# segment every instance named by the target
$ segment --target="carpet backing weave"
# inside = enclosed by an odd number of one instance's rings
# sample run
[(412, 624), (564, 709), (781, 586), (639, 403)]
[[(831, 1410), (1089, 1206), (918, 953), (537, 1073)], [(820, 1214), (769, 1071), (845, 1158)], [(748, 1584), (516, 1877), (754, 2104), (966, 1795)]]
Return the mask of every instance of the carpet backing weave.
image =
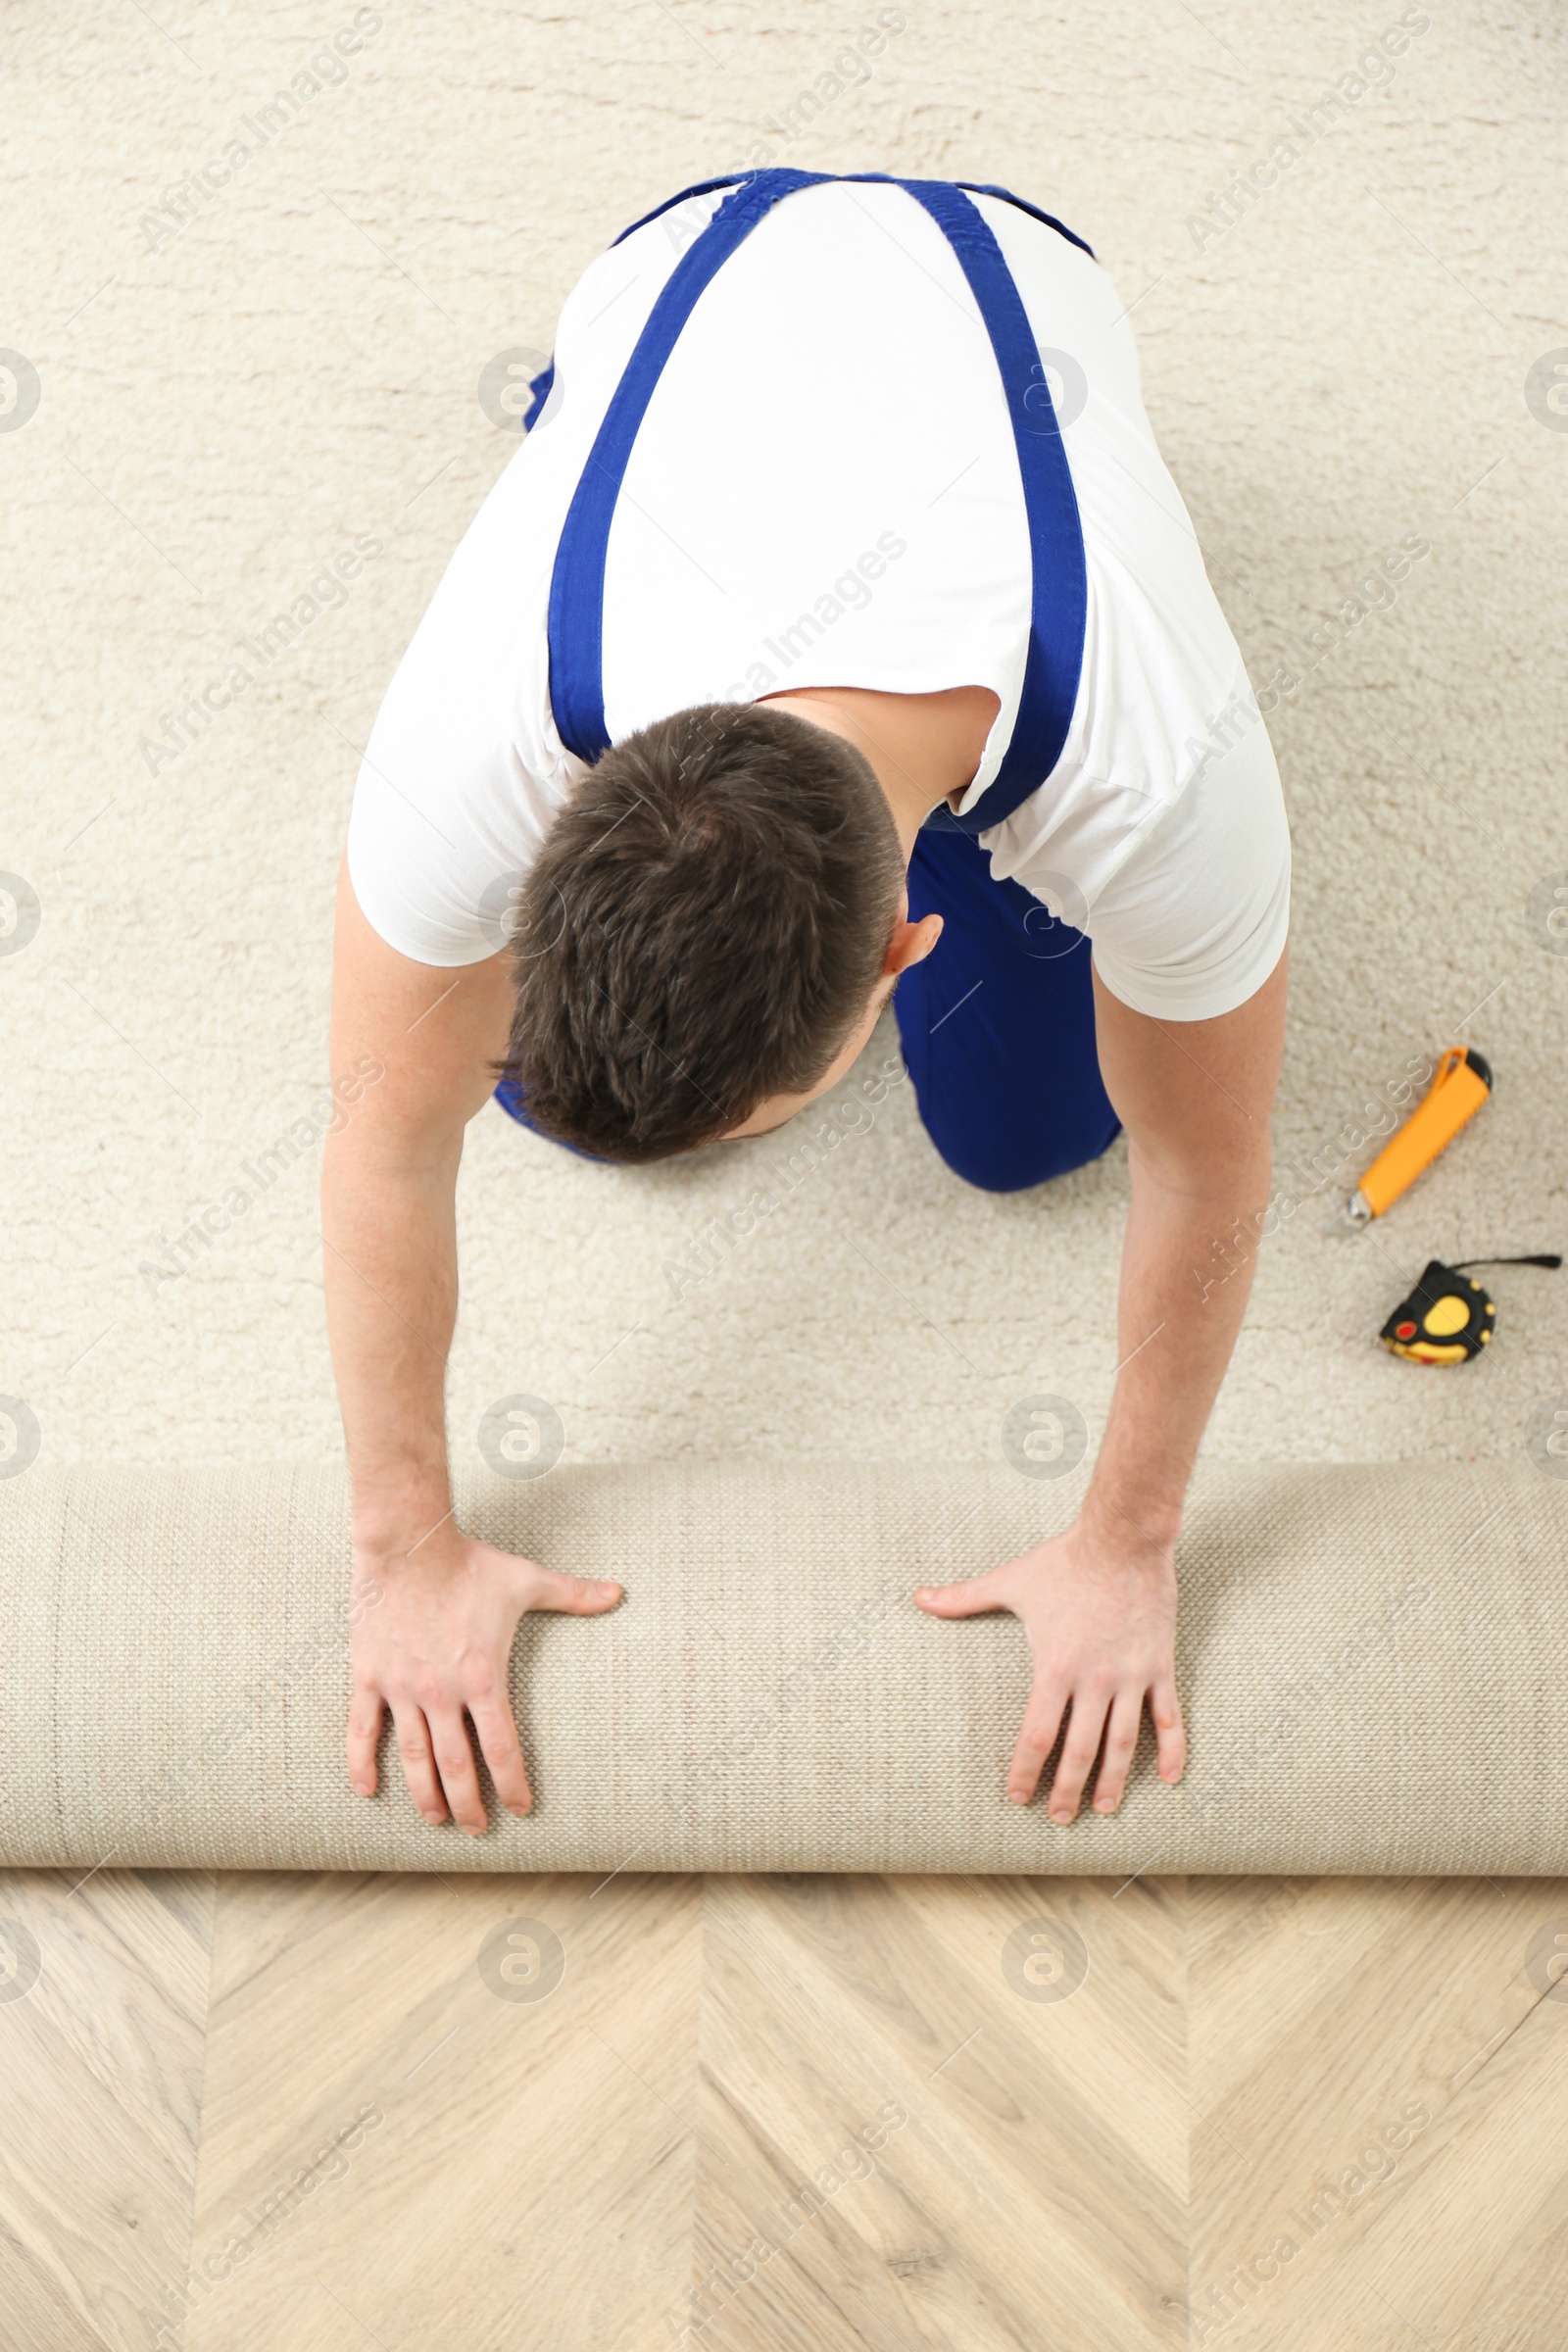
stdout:
[(1122, 1812), (1061, 1829), (1005, 1799), (1004, 1774), (1030, 1683), (1025, 1634), (1008, 1615), (938, 1623), (912, 1605), (914, 1587), (984, 1572), (1070, 1518), (1066, 1493), (1000, 1466), (778, 1466), (684, 1459), (653, 1466), (586, 1466), (460, 1492), (461, 1524), (560, 1570), (621, 1580), (627, 1597), (605, 1618), (525, 1617), (513, 1655), (513, 1689), (537, 1804), (520, 1822), (495, 1807), (482, 1839), (424, 1825), (412, 1809), (388, 1733), (377, 1797), (354, 1796), (341, 1758), (349, 1680), (347, 1479), (328, 1468), (35, 1468), (0, 1489), (0, 1861), (14, 1865), (353, 1870), (1411, 1874), (1560, 1875), (1568, 1871), (1568, 1487), (1513, 1462), (1200, 1467), (1178, 1555), (1182, 1593), (1178, 1666), (1192, 1757), (1178, 1789), (1158, 1783), (1148, 1723)]

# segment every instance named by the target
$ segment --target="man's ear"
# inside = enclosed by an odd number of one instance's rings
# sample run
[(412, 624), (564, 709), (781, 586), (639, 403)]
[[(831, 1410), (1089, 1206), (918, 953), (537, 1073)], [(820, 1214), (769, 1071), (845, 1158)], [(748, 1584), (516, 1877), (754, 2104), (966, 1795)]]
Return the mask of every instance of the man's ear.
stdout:
[(936, 946), (943, 930), (943, 917), (937, 913), (928, 914), (912, 925), (907, 919), (907, 903), (906, 899), (894, 927), (884, 966), (884, 977), (895, 979), (905, 970), (924, 959)]

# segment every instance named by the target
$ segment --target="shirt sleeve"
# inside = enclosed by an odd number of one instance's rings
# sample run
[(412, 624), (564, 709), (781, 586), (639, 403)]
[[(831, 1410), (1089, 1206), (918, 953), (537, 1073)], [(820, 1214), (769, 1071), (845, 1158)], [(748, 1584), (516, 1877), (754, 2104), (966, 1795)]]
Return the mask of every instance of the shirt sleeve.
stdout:
[(482, 960), (505, 948), (513, 895), (532, 861), (562, 793), (527, 718), (534, 698), (518, 672), (519, 651), (534, 643), (527, 534), (513, 518), (515, 458), (456, 552), (387, 689), (357, 779), (346, 841), (349, 874), (359, 905), (373, 929), (396, 951), (428, 966), (456, 968)]
[(484, 959), (505, 943), (503, 937), (489, 938), (472, 899), (473, 843), (458, 838), (466, 832), (461, 806), (449, 797), (444, 807), (429, 787), (429, 771), (416, 772), (373, 739), (359, 773), (352, 805), (346, 846), (349, 874), (357, 903), (373, 930), (401, 955), (429, 966), (453, 968)]
[(1092, 937), (1094, 963), (1107, 989), (1130, 1008), (1153, 1017), (1190, 1021), (1218, 1017), (1246, 1003), (1272, 973), (1286, 945), (1290, 910), (1291, 841), (1278, 769), (1265, 726), (1250, 703), (1229, 747), (1203, 760), (1175, 800), (1136, 835), (1133, 849), (1095, 899), (1084, 926)]

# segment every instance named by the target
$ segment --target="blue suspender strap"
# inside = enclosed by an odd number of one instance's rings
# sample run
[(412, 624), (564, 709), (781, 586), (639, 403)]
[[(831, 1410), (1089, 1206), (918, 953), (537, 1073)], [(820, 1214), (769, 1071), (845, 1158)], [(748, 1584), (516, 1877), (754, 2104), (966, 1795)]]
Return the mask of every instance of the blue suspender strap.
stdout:
[[(995, 183), (957, 182), (954, 184), (975, 193), (987, 194), (1008, 203), (1054, 230), (1094, 259), (1093, 248), (1058, 220), (1026, 200)], [(748, 174), (737, 172), (688, 187), (663, 202), (624, 229), (612, 242), (616, 246), (641, 227), (690, 199), (723, 187), (731, 187)], [(842, 175), (857, 181), (881, 181), (888, 184), (907, 184), (894, 181), (891, 175), (882, 173)]]
[(748, 175), (743, 172), (735, 172), (722, 177), (696, 184), (683, 190), (661, 204), (632, 223), (612, 240), (612, 249), (637, 230), (676, 207), (694, 197), (709, 193), (720, 187), (731, 187)]
[(782, 170), (758, 173), (741, 182), (682, 257), (657, 300), (611, 401), (565, 516), (553, 570), (548, 616), (551, 707), (561, 741), (584, 762), (595, 761), (609, 745), (603, 703), (602, 635), (606, 557), (615, 504), (635, 437), (666, 361), (699, 297), (724, 262), (781, 197), (827, 175)]
[[(975, 299), (995, 352), (1014, 435), (1030, 537), (1032, 591), (1030, 635), (1018, 710), (1002, 768), (975, 808), (951, 822), (975, 835), (1010, 814), (1054, 768), (1070, 724), (1081, 663), (1087, 604), (1086, 570), (1076, 496), (1042, 362), (1016, 287), (985, 218), (956, 184), (939, 181), (895, 181), (923, 206), (949, 239)], [(590, 764), (609, 747), (603, 701), (602, 635), (606, 557), (615, 504), (636, 434), (666, 361), (697, 301), (724, 262), (780, 198), (832, 176), (780, 168), (742, 178), (681, 259), (658, 298), (608, 409), (563, 526), (552, 578), (548, 619), (551, 706), (562, 742)], [(718, 180), (685, 192), (689, 196), (732, 183)], [(884, 182), (889, 174), (844, 175)]]
[(1094, 259), (1093, 248), (1058, 220), (1003, 187), (990, 183), (958, 182), (955, 184), (974, 193), (987, 194), (1007, 202), (1054, 230)]
[[(718, 187), (730, 187), (746, 174), (737, 172), (685, 189), (659, 206), (623, 230), (612, 242), (612, 249), (640, 228), (690, 198), (710, 192)], [(523, 427), (530, 431), (540, 419), (554, 384), (555, 365), (553, 355), (543, 371), (530, 380), (531, 405)], [(1038, 215), (1043, 220), (1050, 217)]]
[(553, 355), (541, 372), (529, 380), (530, 406), (523, 428), (529, 432), (539, 420), (550, 396), (555, 378), (555, 364)]
[(1032, 579), (1030, 633), (1019, 705), (1009, 743), (997, 775), (974, 807), (953, 820), (973, 836), (1009, 816), (1054, 768), (1070, 725), (1081, 667), (1087, 609), (1087, 574), (1077, 499), (1044, 368), (1023, 303), (991, 229), (970, 199), (952, 183), (937, 181), (902, 182), (946, 232), (975, 298), (996, 353), (1018, 457), (1030, 539)]

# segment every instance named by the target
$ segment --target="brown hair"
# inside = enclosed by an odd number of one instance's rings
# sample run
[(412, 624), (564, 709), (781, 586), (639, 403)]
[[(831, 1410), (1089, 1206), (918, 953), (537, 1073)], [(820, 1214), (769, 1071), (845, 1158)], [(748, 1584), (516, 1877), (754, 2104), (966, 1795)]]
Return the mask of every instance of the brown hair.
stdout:
[(890, 809), (868, 761), (842, 738), (794, 714), (757, 706), (702, 705), (658, 721), (610, 748), (571, 792), (521, 885), (514, 933), (517, 997), (503, 1074), (516, 1085), (529, 1120), (550, 1137), (605, 1158), (641, 1163), (676, 1154), (728, 1132), (774, 1093), (806, 1091), (820, 1079), (854, 1031), (881, 975), (904, 887), (904, 859)]

